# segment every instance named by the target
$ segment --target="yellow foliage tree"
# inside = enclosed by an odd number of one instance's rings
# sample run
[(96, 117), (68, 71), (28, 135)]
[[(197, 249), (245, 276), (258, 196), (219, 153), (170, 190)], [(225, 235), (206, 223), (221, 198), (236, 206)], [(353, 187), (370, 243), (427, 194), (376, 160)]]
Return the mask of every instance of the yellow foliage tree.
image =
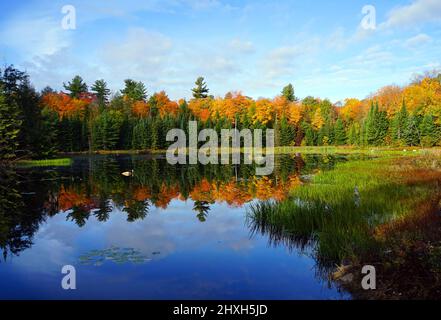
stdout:
[(313, 128), (317, 129), (318, 130), (323, 126), (325, 122), (322, 116), (321, 111), (321, 107), (317, 108), (312, 118), (311, 125), (312, 123)]

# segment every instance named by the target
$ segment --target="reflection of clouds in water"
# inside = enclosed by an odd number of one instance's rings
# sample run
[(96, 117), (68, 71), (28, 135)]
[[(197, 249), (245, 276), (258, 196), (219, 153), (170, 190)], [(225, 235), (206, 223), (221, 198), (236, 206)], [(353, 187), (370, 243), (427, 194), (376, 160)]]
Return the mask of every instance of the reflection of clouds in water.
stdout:
[(20, 254), (20, 259), (13, 258), (12, 263), (15, 267), (33, 272), (50, 274), (59, 273), (63, 265), (69, 264), (74, 261), (72, 254), (74, 250), (73, 247), (68, 247), (61, 241), (56, 239), (40, 238), (32, 248), (32, 250), (26, 250)]
[(191, 251), (215, 243), (236, 250), (248, 249), (252, 248), (252, 241), (248, 238), (248, 233), (243, 231), (244, 215), (244, 209), (229, 208), (225, 205), (215, 204), (211, 206), (207, 221), (202, 223), (197, 220), (192, 201), (173, 200), (166, 210), (155, 208), (151, 209), (146, 219), (130, 223), (126, 223), (124, 213), (111, 215), (110, 226), (105, 233), (106, 244), (136, 248), (144, 254), (150, 254), (154, 252), (161, 252), (153, 258), (163, 258), (178, 249)]
[(19, 258), (16, 257), (12, 259), (15, 267), (32, 270), (33, 272), (46, 273), (60, 272), (61, 266), (75, 262), (74, 253), (75, 240), (78, 233), (77, 226), (67, 221), (64, 214), (59, 214), (48, 219), (40, 227), (33, 239), (34, 244), (31, 249), (21, 252)]
[(171, 218), (167, 220), (167, 225), (175, 236), (179, 238), (180, 243), (184, 245), (188, 248), (198, 248), (205, 245), (211, 245), (218, 242), (221, 246), (237, 250), (252, 248), (253, 243), (249, 238), (247, 230), (244, 227), (245, 220), (244, 216), (245, 208), (232, 208), (225, 204), (212, 204), (208, 213), (207, 220), (202, 223), (197, 220), (196, 213), (192, 211), (193, 205), (192, 201), (183, 202), (184, 206), (177, 204), (178, 200), (173, 200), (173, 206), (168, 207), (167, 212), (161, 213)]
[[(133, 222), (127, 222), (125, 213), (117, 210), (113, 211), (109, 222), (106, 226), (101, 228), (101, 232), (103, 232), (103, 238), (107, 247), (114, 245), (121, 247), (128, 247), (137, 249), (144, 255), (157, 259), (165, 256), (171, 253), (176, 249), (176, 245), (173, 240), (167, 232), (165, 225), (165, 220), (169, 217), (155, 214), (155, 210), (152, 209), (144, 220), (140, 220)], [(161, 254), (152, 254), (157, 252)]]
[(61, 265), (77, 263), (79, 256), (93, 249), (104, 249), (114, 246), (125, 248), (133, 248), (153, 260), (162, 259), (176, 251), (192, 251), (215, 245), (219, 250), (230, 249), (237, 251), (253, 249), (253, 243), (244, 227), (244, 208), (232, 208), (225, 204), (213, 204), (210, 211), (206, 222), (201, 223), (196, 217), (196, 213), (192, 210), (194, 202), (188, 201), (173, 200), (166, 210), (152, 207), (146, 219), (133, 222), (126, 222), (127, 214), (117, 209), (113, 210), (107, 222), (99, 222), (92, 214), (84, 226), (80, 228), (71, 221), (66, 221), (66, 213), (61, 213), (49, 219), (41, 226), (34, 239), (34, 245), (31, 250), (26, 250), (20, 255), (20, 259), (15, 259), (14, 263), (21, 268), (27, 268), (40, 272), (52, 272), (59, 269)]

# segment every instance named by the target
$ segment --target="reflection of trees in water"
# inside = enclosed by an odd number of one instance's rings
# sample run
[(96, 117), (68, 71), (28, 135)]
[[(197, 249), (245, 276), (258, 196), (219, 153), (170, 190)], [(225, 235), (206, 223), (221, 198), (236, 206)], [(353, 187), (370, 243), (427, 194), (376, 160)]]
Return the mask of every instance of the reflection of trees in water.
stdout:
[(128, 222), (132, 222), (138, 220), (143, 220), (147, 215), (149, 210), (149, 206), (150, 206), (148, 201), (128, 201), (125, 206), (123, 210), (125, 212), (127, 212), (127, 220)]
[[(277, 157), (275, 174), (261, 182), (261, 177), (254, 176), (256, 168), (251, 165), (234, 166), (230, 165), (170, 165), (164, 160), (147, 159), (143, 157), (129, 157), (102, 156), (79, 159), (75, 161), (73, 166), (62, 168), (14, 169), (4, 166), (0, 168), (0, 244), (4, 257), (10, 254), (16, 254), (32, 245), (32, 239), (39, 226), (45, 219), (61, 212), (67, 212), (66, 219), (74, 222), (80, 227), (85, 225), (91, 216), (102, 222), (107, 221), (115, 208), (127, 214), (128, 222), (145, 219), (152, 206), (166, 208), (171, 200), (178, 198), (182, 200), (193, 199), (196, 216), (201, 222), (206, 220), (212, 203), (222, 201), (234, 206), (240, 206), (250, 201), (260, 192), (265, 191), (265, 197), (270, 197), (281, 192), (287, 192), (293, 177), (297, 177), (302, 174), (310, 161), (314, 163), (311, 169), (321, 165), (321, 158), (301, 157), (297, 156)], [(134, 169), (133, 177), (123, 177), (120, 172)], [(274, 242), (283, 240), (283, 238), (274, 237)], [(259, 191), (255, 189), (261, 186), (265, 188)]]
[(107, 221), (108, 220), (110, 216), (110, 212), (112, 212), (113, 208), (113, 207), (110, 200), (106, 198), (101, 198), (99, 202), (98, 211), (97, 209), (94, 213), (94, 215), (98, 221), (103, 222)]
[(206, 201), (202, 201), (196, 200), (198, 201), (194, 201), (194, 203), (193, 210), (197, 212), (197, 217), (200, 222), (205, 222), (208, 215), (208, 213), (210, 210), (210, 203)]
[(6, 261), (7, 255), (17, 255), (25, 249), (29, 248), (32, 244), (33, 235), (37, 231), (40, 224), (45, 219), (41, 212), (42, 207), (37, 205), (33, 200), (25, 199), (32, 195), (22, 195), (20, 191), (19, 180), (17, 173), (10, 167), (0, 163), (0, 247), (3, 253), (3, 257)]
[(74, 206), (71, 212), (67, 214), (66, 219), (67, 220), (74, 221), (79, 227), (83, 227), (88, 219), (90, 215), (90, 210), (84, 207), (78, 206)]

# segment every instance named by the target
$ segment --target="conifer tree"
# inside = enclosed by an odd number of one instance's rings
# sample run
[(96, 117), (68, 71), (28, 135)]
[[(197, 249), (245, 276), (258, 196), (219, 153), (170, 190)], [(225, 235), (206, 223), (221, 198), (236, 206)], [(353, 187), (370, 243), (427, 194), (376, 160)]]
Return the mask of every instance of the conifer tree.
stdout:
[(407, 145), (412, 146), (416, 146), (420, 144), (421, 132), (420, 134), (419, 125), (419, 120), (417, 116), (413, 115), (407, 118), (406, 126), (403, 134)]
[(393, 140), (399, 143), (403, 141), (404, 139), (404, 131), (407, 123), (408, 117), (407, 109), (404, 100), (403, 101), (402, 106), (400, 110), (395, 116), (392, 121), (392, 136)]
[(192, 89), (193, 95), (194, 98), (197, 99), (207, 98), (209, 90), (205, 82), (203, 77), (198, 77), (195, 83), (196, 87)]
[(295, 98), (295, 93), (294, 88), (292, 84), (289, 84), (283, 88), (282, 92), (281, 92), (283, 97), (285, 97), (288, 101), (293, 102), (297, 100), (296, 96)]
[(96, 80), (91, 89), (95, 93), (98, 100), (98, 105), (99, 103), (100, 108), (102, 108), (107, 104), (109, 95), (110, 93), (110, 89), (108, 89), (107, 84), (103, 79), (99, 79), (101, 80)]
[(63, 83), (63, 87), (68, 91), (70, 92), (70, 96), (74, 98), (78, 98), (81, 94), (87, 92), (88, 88), (87, 85), (83, 80), (81, 76), (77, 75), (72, 79), (73, 80), (67, 83), (68, 84)]
[(19, 119), (19, 111), (17, 105), (12, 101), (8, 103), (6, 100), (3, 89), (0, 86), (0, 160), (10, 160), (16, 156), (16, 151), (18, 144), (18, 138), (20, 131), (21, 126), (21, 122)]
[(425, 115), (420, 125), (421, 139), (421, 145), (425, 147), (430, 147), (434, 146), (437, 142), (438, 138), (437, 133), (437, 129), (434, 121), (434, 117), (432, 115), (426, 114), (428, 115)]
[(347, 137), (343, 122), (340, 118), (338, 119), (337, 119), (334, 130), (334, 144), (337, 145), (345, 145), (347, 141)]
[(288, 122), (286, 118), (287, 117), (282, 117), (279, 127), (279, 145), (282, 146), (288, 146), (292, 145), (294, 140), (295, 134), (294, 129)]

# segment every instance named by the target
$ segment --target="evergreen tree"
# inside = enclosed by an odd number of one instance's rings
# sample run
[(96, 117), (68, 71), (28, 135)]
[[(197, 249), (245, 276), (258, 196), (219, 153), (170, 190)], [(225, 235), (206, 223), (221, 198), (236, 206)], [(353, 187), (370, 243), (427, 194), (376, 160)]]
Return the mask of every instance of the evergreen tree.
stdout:
[(375, 115), (376, 115), (374, 106), (372, 103), (367, 117), (365, 121), (364, 131), (365, 135), (365, 141), (367, 145), (371, 145), (375, 144), (376, 140)]
[(161, 127), (159, 116), (153, 119), (151, 129), (151, 149), (153, 150), (157, 150), (159, 149), (161, 144), (160, 137), (160, 133), (159, 131)]
[(402, 106), (400, 110), (395, 116), (392, 121), (392, 136), (393, 140), (399, 143), (403, 141), (404, 139), (404, 132), (407, 122), (408, 118), (408, 114), (406, 106), (404, 101), (403, 100)]
[(8, 103), (2, 87), (0, 85), (0, 160), (10, 160), (16, 156), (16, 149), (18, 145), (18, 138), (20, 131), (21, 126), (21, 122), (19, 119), (19, 111), (17, 105), (13, 101)]
[(324, 145), (326, 146), (334, 143), (334, 130), (333, 125), (330, 120), (327, 120), (323, 126), (319, 131), (318, 140), (318, 144), (320, 145)]
[(94, 93), (95, 92), (97, 97), (100, 108), (103, 108), (108, 102), (108, 97), (110, 93), (110, 91), (107, 86), (107, 83), (102, 79), (98, 80), (97, 79), (91, 88), (91, 89)]
[(68, 91), (70, 92), (70, 96), (74, 98), (78, 98), (82, 93), (86, 93), (88, 89), (87, 85), (83, 80), (81, 76), (77, 75), (67, 84), (63, 83), (63, 87)]
[(45, 139), (42, 134), (42, 118), (41, 109), (39, 104), (40, 98), (38, 94), (30, 83), (28, 77), (19, 84), (18, 93), (15, 97), (15, 100), (20, 111), (20, 119), (22, 123), (22, 126), (19, 137), (19, 150), (26, 150), (27, 155), (34, 157), (42, 157), (51, 150), (43, 150), (42, 147), (41, 141)]
[(289, 146), (293, 144), (295, 136), (295, 132), (293, 127), (289, 124), (286, 118), (287, 117), (282, 117), (279, 127), (279, 145), (282, 146)]
[(54, 91), (50, 86), (46, 86), (46, 87), (42, 89), (40, 94), (42, 95), (40, 96), (43, 96), (47, 94), (50, 94), (55, 93), (55, 89)]
[(57, 113), (44, 107), (41, 114), (40, 138), (40, 145), (39, 156), (42, 158), (49, 158), (55, 155), (59, 150), (58, 129), (59, 131), (59, 118)]
[(101, 114), (95, 119), (94, 128), (94, 135), (92, 139), (94, 148), (102, 150), (111, 150), (115, 149), (118, 144), (120, 133), (121, 127), (123, 120), (122, 116), (119, 112), (114, 110), (105, 111)]
[(368, 145), (382, 145), (384, 142), (387, 135), (389, 124), (387, 117), (386, 111), (379, 111), (378, 103), (374, 104), (376, 105), (372, 104), (367, 118), (365, 122), (365, 140)]
[(304, 139), (302, 143), (308, 146), (312, 146), (316, 145), (316, 134), (315, 132), (309, 123), (305, 122), (302, 123), (302, 128), (305, 133)]
[(29, 76), (24, 72), (17, 70), (11, 65), (6, 68), (0, 75), (0, 84), (3, 88), (3, 93), (8, 104), (15, 106), (18, 110), (18, 115), (21, 125), (20, 132), (18, 136), (18, 145), (17, 150), (21, 150), (21, 156), (27, 155), (34, 157), (41, 157), (51, 152), (42, 148), (46, 145), (41, 142), (46, 138), (43, 133), (43, 122), (40, 105), (40, 97), (31, 84), (29, 80)]
[(345, 145), (347, 141), (347, 137), (343, 122), (340, 118), (336, 121), (336, 123), (334, 129), (334, 144), (337, 145)]
[(192, 89), (193, 95), (194, 98), (196, 99), (207, 98), (209, 90), (205, 82), (203, 77), (198, 77), (195, 83), (196, 87)]
[(289, 84), (283, 88), (281, 94), (282, 92), (282, 96), (286, 98), (288, 101), (293, 102), (297, 100), (296, 96), (295, 98), (295, 93), (294, 88), (292, 84)]
[(125, 87), (121, 92), (122, 94), (133, 101), (145, 101), (147, 97), (147, 90), (143, 82), (137, 82), (131, 79), (127, 79), (123, 82), (125, 83)]
[(150, 108), (149, 111), (149, 115), (151, 118), (155, 118), (160, 115), (159, 114), (158, 105), (157, 100), (155, 95), (152, 95), (149, 100), (149, 104)]
[(434, 120), (434, 116), (428, 114), (426, 115), (425, 115), (420, 125), (421, 139), (421, 145), (425, 147), (431, 147), (435, 145), (436, 145), (438, 139), (437, 130)]
[[(389, 128), (389, 120), (388, 120), (386, 111), (381, 111), (377, 111), (376, 119), (376, 123), (378, 123), (377, 132), (377, 133), (376, 145), (383, 145), (387, 136)], [(378, 106), (377, 105), (377, 110), (378, 110)]]
[(359, 145), (360, 143), (360, 125), (357, 123), (353, 123), (350, 127), (348, 137), (348, 141), (350, 145)]
[(12, 64), (3, 70), (3, 72), (0, 72), (0, 86), (1, 86), (7, 103), (13, 102), (17, 103), (16, 98), (18, 95), (20, 90), (20, 86), (23, 82), (28, 80), (28, 75), (24, 72), (17, 70)]
[(136, 150), (143, 150), (147, 149), (151, 147), (151, 128), (150, 119), (146, 118), (146, 119), (138, 119), (133, 129), (133, 133), (132, 148)]
[(416, 146), (420, 144), (420, 138), (421, 136), (419, 128), (419, 120), (417, 116), (415, 115), (411, 115), (413, 116), (408, 117), (405, 129), (403, 133), (406, 144), (410, 146)]

